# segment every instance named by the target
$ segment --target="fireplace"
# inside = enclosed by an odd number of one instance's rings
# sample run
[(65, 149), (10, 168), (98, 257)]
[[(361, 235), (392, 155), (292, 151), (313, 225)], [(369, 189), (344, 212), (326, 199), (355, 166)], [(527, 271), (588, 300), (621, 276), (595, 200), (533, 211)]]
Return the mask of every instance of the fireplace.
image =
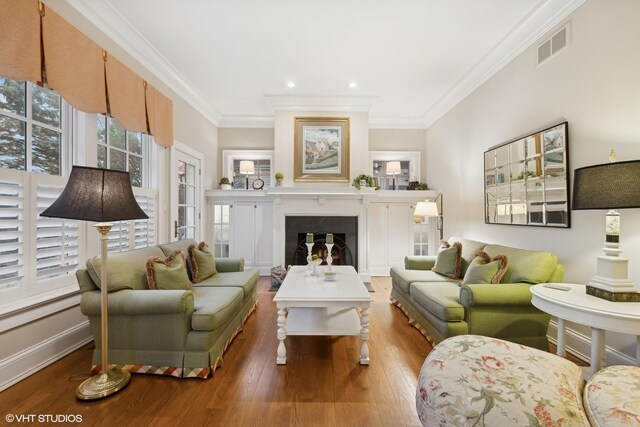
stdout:
[(326, 265), (326, 260), (328, 256), (326, 242), (326, 233), (332, 233), (334, 237), (334, 244), (331, 255), (333, 265), (352, 265), (357, 271), (358, 267), (358, 218), (354, 216), (285, 216), (285, 265), (306, 265), (308, 249), (305, 243), (307, 233), (314, 233), (314, 244), (312, 248), (312, 254), (316, 254), (323, 260), (321, 265)]

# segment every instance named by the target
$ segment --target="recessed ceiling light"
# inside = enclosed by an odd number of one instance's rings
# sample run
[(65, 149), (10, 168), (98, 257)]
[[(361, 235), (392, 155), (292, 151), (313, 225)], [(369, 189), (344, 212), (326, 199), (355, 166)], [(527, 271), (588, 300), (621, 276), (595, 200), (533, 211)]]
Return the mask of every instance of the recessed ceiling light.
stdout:
[(290, 89), (291, 88), (295, 87), (295, 82), (291, 81), (289, 81), (288, 83), (287, 81), (287, 85)]
[(350, 88), (355, 88), (357, 85), (357, 83), (355, 82), (350, 82), (349, 85)]

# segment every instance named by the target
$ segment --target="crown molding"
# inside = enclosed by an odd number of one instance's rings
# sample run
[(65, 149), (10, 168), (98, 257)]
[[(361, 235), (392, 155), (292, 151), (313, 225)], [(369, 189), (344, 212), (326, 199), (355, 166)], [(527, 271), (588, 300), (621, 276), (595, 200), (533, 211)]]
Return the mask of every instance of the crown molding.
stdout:
[(374, 96), (338, 96), (308, 95), (265, 95), (266, 100), (270, 103), (274, 111), (341, 111), (339, 112), (349, 111), (368, 112), (372, 106), (380, 97)]
[(383, 118), (375, 119), (369, 118), (369, 128), (372, 129), (425, 129), (424, 121), (421, 119), (389, 119)]
[(144, 67), (213, 124), (218, 127), (222, 116), (208, 102), (204, 100), (184, 75), (151, 43), (145, 37), (107, 0), (97, 2), (78, 0), (62, 0), (88, 20), (107, 36), (127, 52)]
[(444, 96), (423, 115), (423, 127), (427, 128), (434, 123), (495, 74), (567, 17), (586, 0), (544, 0), (530, 13), (486, 55)]

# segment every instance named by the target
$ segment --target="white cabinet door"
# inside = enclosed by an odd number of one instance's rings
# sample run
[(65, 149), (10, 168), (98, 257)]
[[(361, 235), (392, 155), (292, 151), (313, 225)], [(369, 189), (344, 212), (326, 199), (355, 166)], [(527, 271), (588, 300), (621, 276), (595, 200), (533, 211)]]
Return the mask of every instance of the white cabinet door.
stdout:
[(368, 258), (370, 268), (384, 268), (387, 264), (388, 213), (388, 203), (370, 203), (368, 209), (368, 243), (369, 247)]
[(411, 225), (410, 205), (407, 203), (388, 203), (388, 233), (387, 256), (387, 264), (389, 267), (396, 266), (404, 266), (404, 258), (411, 253), (412, 242)]
[(255, 263), (254, 265), (262, 267), (273, 267), (273, 208), (271, 203), (256, 203), (254, 211), (255, 232), (254, 233), (256, 254), (255, 252)]
[(255, 245), (254, 242), (254, 203), (240, 202), (234, 202), (232, 209), (233, 212), (231, 222), (231, 227), (233, 230), (233, 236), (231, 244), (231, 256), (235, 258), (244, 258), (246, 264), (251, 266), (254, 262)]
[(231, 209), (231, 220), (232, 238), (230, 244), (232, 257), (239, 257), (244, 258), (246, 268), (259, 268), (261, 275), (268, 275), (273, 264), (273, 214), (272, 203), (246, 202), (234, 202)]
[(411, 253), (412, 242), (410, 204), (406, 202), (374, 202), (369, 204), (368, 211), (368, 229), (369, 249), (368, 256), (369, 268), (372, 275), (388, 275), (391, 266), (404, 266), (404, 257)]

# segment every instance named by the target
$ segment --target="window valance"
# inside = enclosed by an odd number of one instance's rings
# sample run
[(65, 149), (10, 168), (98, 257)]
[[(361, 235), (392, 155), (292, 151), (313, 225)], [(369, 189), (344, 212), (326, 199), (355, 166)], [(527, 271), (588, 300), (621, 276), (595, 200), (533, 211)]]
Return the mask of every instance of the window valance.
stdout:
[(130, 131), (150, 133), (159, 145), (169, 147), (173, 142), (172, 101), (67, 22), (51, 9), (37, 0), (0, 0), (0, 75), (8, 78), (31, 81), (54, 89), (72, 105), (82, 111), (93, 113), (108, 113)]

